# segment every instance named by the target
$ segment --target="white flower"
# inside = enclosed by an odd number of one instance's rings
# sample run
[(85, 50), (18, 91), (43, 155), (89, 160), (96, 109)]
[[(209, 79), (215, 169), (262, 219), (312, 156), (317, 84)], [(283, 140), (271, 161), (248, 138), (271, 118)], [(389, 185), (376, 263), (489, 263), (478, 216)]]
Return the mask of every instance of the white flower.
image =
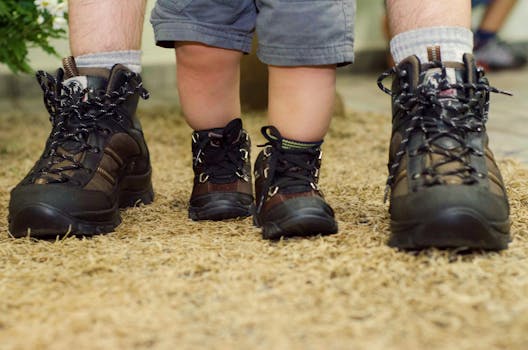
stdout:
[(45, 19), (42, 15), (39, 15), (37, 19), (37, 23), (40, 25), (44, 23)]
[(46, 11), (51, 12), (51, 10), (55, 8), (58, 4), (58, 0), (35, 0), (34, 3), (39, 11)]
[(53, 20), (53, 29), (56, 30), (65, 30), (67, 27), (67, 22), (65, 18), (63, 17), (54, 17)]
[(63, 2), (58, 2), (58, 3), (50, 8), (50, 14), (55, 17), (64, 17), (64, 16), (67, 11), (67, 3)]

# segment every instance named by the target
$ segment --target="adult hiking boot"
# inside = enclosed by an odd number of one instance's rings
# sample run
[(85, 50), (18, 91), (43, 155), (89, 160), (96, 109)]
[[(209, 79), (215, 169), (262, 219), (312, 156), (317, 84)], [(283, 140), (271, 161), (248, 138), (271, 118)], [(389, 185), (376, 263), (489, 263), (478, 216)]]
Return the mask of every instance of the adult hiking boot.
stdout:
[[(420, 249), (426, 247), (498, 250), (507, 248), (510, 238), (509, 204), (502, 178), (489, 146), (485, 126), (488, 114), (490, 92), (509, 94), (489, 86), (483, 70), (477, 69), (472, 55), (466, 54), (463, 58), (464, 63), (442, 62), (440, 48), (434, 47), (429, 49), (429, 62), (422, 64), (416, 56), (408, 57), (396, 67), (380, 76), (378, 83), (381, 89), (392, 95), (393, 127), (389, 155), (389, 173), (386, 196), (390, 193), (391, 236), (388, 245), (405, 249)], [(382, 86), (383, 79), (394, 74), (392, 91)]]
[(113, 231), (121, 221), (119, 208), (134, 206), (140, 203), (149, 204), (153, 199), (149, 154), (136, 113), (138, 98), (148, 98), (148, 92), (143, 88), (140, 76), (121, 65), (115, 65), (112, 69), (76, 68), (75, 60), (71, 57), (63, 60), (64, 68), (58, 70), (56, 76), (43, 72), (37, 72), (37, 78), (44, 93), (44, 101), (50, 116), (52, 129), (41, 156), (27, 176), (12, 190), (9, 207), (9, 232), (15, 237), (29, 236), (39, 238), (69, 235), (91, 235)]
[(272, 126), (262, 127), (262, 133), (268, 141), (256, 160), (254, 172), (255, 178), (256, 210), (254, 217), (254, 222), (257, 227), (262, 227), (262, 234), (265, 239), (278, 239), (282, 237), (325, 235), (337, 233), (338, 229), (332, 208), (326, 203), (318, 185), (319, 172), (322, 153), (320, 143), (312, 146), (303, 148), (297, 145), (293, 149), (284, 145), (292, 141), (283, 142), (282, 136), (276, 128)]
[(220, 220), (251, 216), (253, 206), (253, 196), (251, 178), (250, 147), (250, 139), (248, 134), (242, 127), (242, 120), (234, 119), (223, 128), (218, 128), (192, 132), (192, 144), (194, 183), (189, 205), (189, 217), (193, 220)]

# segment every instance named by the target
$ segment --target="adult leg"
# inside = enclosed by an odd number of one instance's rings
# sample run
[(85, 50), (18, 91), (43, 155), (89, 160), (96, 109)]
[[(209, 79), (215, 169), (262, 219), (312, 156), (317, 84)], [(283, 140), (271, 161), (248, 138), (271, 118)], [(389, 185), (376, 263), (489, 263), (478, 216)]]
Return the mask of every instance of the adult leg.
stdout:
[(412, 30), (428, 27), (447, 26), (470, 28), (471, 20), (471, 1), (463, 0), (429, 1), (411, 0), (387, 0), (387, 7), (389, 19), (390, 31), (393, 36)]
[[(391, 43), (391, 51), (396, 63), (411, 55), (416, 55), (423, 61), (427, 61), (427, 47), (435, 45), (442, 46), (444, 60), (461, 62), (463, 53), (472, 52), (472, 34), (470, 30), (471, 18), (471, 3), (467, 0), (428, 1), (410, 0), (387, 0), (387, 7), (390, 29), (393, 36)], [(451, 14), (449, 16), (441, 15), (447, 13)]]
[(488, 6), (484, 15), (481, 21), (478, 29), (484, 31), (496, 33), (501, 29), (517, 2), (517, 0), (493, 0)]
[(78, 67), (102, 68), (110, 68), (117, 63), (123, 64), (136, 73), (141, 73), (141, 43), (144, 19), (146, 0), (134, 0), (130, 1), (122, 0), (69, 0), (70, 42), (71, 53), (76, 58)]
[(517, 50), (506, 42), (499, 40), (498, 33), (514, 7), (517, 1), (513, 0), (493, 0), (488, 6), (481, 22), (475, 33), (475, 56), (480, 65), (488, 69), (496, 70), (520, 67), (526, 63), (527, 59), (525, 54)]
[[(444, 1), (394, 0), (387, 3), (392, 29), (396, 35), (391, 42), (391, 50), (398, 64), (395, 69), (392, 95), (393, 101), (393, 131), (389, 155), (389, 176), (387, 182), (388, 194), (390, 189), (391, 238), (388, 244), (401, 248), (419, 249), (428, 247), (490, 249), (503, 249), (507, 247), (509, 236), (509, 209), (505, 188), (492, 153), (489, 149), (485, 127), (487, 109), (482, 107), (489, 103), (489, 85), (483, 74), (477, 70), (472, 54), (472, 33), (468, 30), (470, 21), (470, 1), (452, 0)], [(460, 88), (465, 85), (473, 88)], [(440, 16), (447, 13), (451, 16)]]
[(145, 10), (146, 0), (69, 0), (69, 12), (70, 46), (72, 55), (76, 56), (109, 51), (134, 50), (140, 50)]
[(76, 58), (70, 57), (64, 60), (64, 69), (56, 77), (39, 72), (38, 77), (45, 94), (45, 101), (50, 113), (53, 130), (40, 159), (27, 177), (12, 190), (9, 211), (9, 230), (15, 236), (45, 237), (69, 234), (90, 235), (112, 231), (121, 222), (118, 208), (150, 203), (153, 199), (149, 154), (139, 122), (135, 115), (138, 99), (147, 97), (139, 75), (134, 73), (140, 71), (139, 52), (145, 0), (107, 0), (91, 1), (71, 0), (70, 8), (71, 49)]

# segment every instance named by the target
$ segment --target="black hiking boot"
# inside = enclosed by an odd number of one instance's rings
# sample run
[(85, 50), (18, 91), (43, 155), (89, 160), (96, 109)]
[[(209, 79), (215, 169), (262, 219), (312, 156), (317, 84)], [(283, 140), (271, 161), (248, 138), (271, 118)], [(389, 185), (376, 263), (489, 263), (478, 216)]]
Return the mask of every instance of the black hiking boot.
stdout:
[(255, 176), (256, 212), (254, 216), (254, 222), (257, 227), (262, 227), (262, 234), (264, 239), (278, 239), (282, 237), (324, 235), (337, 233), (338, 229), (333, 210), (325, 201), (323, 195), (318, 186), (318, 179), (322, 153), (319, 145), (303, 149), (288, 149), (283, 146), (283, 139), (278, 130), (272, 126), (262, 127), (262, 133), (268, 141), (256, 160), (254, 172)]
[[(430, 48), (430, 62), (422, 64), (416, 56), (409, 57), (396, 67), (380, 76), (378, 83), (381, 89), (392, 95), (393, 117), (393, 128), (389, 156), (389, 173), (386, 196), (390, 192), (391, 236), (389, 240), (390, 246), (406, 249), (419, 249), (428, 247), (497, 250), (506, 249), (510, 239), (509, 205), (503, 181), (492, 152), (489, 148), (485, 125), (488, 116), (489, 96), (491, 92), (508, 94), (490, 86), (481, 69), (477, 69), (472, 55), (464, 55), (464, 64), (440, 61), (439, 48)], [(383, 87), (382, 80), (394, 73), (392, 91)]]
[(192, 144), (194, 179), (194, 184), (189, 205), (189, 217), (193, 220), (221, 220), (251, 216), (253, 207), (253, 196), (251, 178), (250, 147), (250, 141), (248, 133), (242, 127), (242, 120), (236, 118), (223, 128), (221, 128), (192, 132)]
[(142, 86), (141, 77), (120, 64), (115, 66), (111, 70), (95, 68), (78, 69), (71, 57), (64, 60), (64, 69), (59, 69), (55, 77), (43, 72), (37, 72), (37, 78), (44, 92), (44, 101), (50, 115), (52, 129), (41, 156), (29, 173), (12, 191), (9, 207), (9, 232), (15, 237), (29, 236), (39, 238), (48, 238), (67, 235), (91, 235), (113, 231), (121, 222), (119, 208), (134, 206), (140, 203), (149, 204), (153, 199), (149, 154), (139, 122), (135, 115), (139, 97), (148, 98), (148, 93)]

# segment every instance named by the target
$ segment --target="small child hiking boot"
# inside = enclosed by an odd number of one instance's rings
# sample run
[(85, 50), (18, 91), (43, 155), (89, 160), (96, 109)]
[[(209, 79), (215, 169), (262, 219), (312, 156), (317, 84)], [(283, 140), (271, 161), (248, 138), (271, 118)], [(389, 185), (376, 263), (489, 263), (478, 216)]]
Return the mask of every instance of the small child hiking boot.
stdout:
[(268, 141), (256, 160), (254, 172), (255, 178), (256, 210), (254, 217), (254, 222), (257, 227), (262, 227), (262, 234), (264, 239), (278, 239), (282, 237), (325, 235), (337, 233), (338, 229), (333, 210), (326, 202), (318, 186), (319, 171), (321, 164), (321, 142), (314, 145), (305, 145), (295, 142), (295, 147), (288, 147), (287, 144), (293, 142), (284, 139), (276, 128), (272, 126), (262, 127), (262, 133)]
[[(416, 56), (408, 57), (396, 67), (380, 76), (378, 83), (382, 89), (392, 95), (393, 127), (389, 155), (389, 172), (386, 195), (390, 191), (391, 236), (388, 245), (405, 249), (419, 249), (427, 247), (495, 250), (506, 249), (510, 239), (509, 203), (501, 175), (489, 146), (485, 125), (488, 117), (489, 96), (491, 92), (508, 94), (490, 86), (482, 70), (476, 68), (473, 56), (469, 54), (464, 55), (463, 63), (442, 62), (439, 47), (429, 49), (429, 61), (422, 64)], [(391, 91), (383, 87), (382, 80), (390, 75), (395, 75)]]
[(64, 60), (64, 68), (58, 69), (56, 77), (44, 72), (37, 72), (37, 78), (44, 93), (44, 101), (50, 116), (52, 129), (40, 158), (24, 179), (12, 190), (9, 206), (9, 232), (15, 237), (28, 236), (42, 238), (69, 235), (91, 235), (113, 231), (121, 221), (119, 209), (143, 203), (147, 204), (153, 201), (149, 154), (136, 113), (138, 98), (148, 98), (148, 92), (143, 88), (140, 76), (121, 65), (115, 65), (111, 70), (95, 68), (77, 68), (74, 59), (70, 57)]
[(250, 139), (248, 134), (242, 127), (242, 120), (237, 118), (233, 120), (223, 128), (219, 128), (192, 132), (192, 144), (194, 183), (189, 205), (189, 217), (193, 220), (220, 220), (251, 216), (253, 207), (253, 197), (251, 177), (250, 146)]

